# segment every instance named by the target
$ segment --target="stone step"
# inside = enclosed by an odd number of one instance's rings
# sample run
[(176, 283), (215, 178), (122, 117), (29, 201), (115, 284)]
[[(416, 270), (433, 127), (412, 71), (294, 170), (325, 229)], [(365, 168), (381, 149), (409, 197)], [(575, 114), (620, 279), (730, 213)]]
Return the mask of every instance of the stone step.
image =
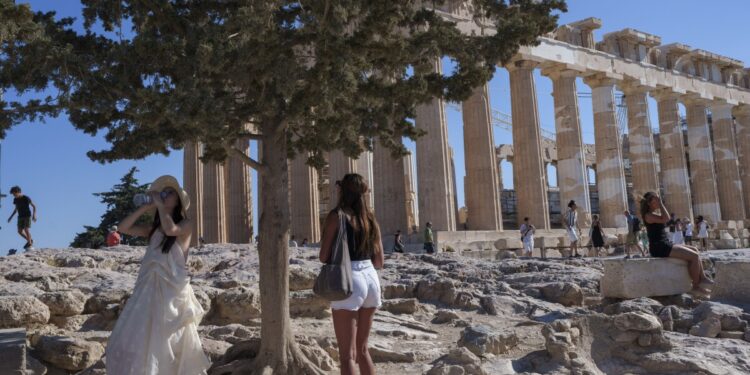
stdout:
[(26, 331), (22, 328), (15, 328), (11, 329), (4, 329), (0, 330), (0, 374), (5, 375), (25, 375), (27, 366), (26, 355)]

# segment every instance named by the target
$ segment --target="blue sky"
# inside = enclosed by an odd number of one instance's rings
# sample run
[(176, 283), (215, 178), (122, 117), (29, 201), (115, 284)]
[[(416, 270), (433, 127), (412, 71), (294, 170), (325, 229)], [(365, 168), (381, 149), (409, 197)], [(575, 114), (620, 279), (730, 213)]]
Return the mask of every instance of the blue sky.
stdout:
[[(39, 221), (31, 227), (38, 247), (66, 247), (85, 225), (97, 225), (104, 208), (92, 194), (110, 189), (134, 165), (141, 171), (136, 176), (144, 183), (164, 174), (172, 174), (182, 180), (182, 151), (177, 151), (168, 156), (154, 156), (138, 161), (122, 161), (105, 165), (92, 162), (85, 156), (86, 151), (107, 147), (102, 137), (91, 137), (75, 130), (65, 118), (49, 119), (44, 123), (23, 124), (10, 130), (2, 143), (2, 159), (0, 163), (0, 191), (7, 193), (11, 185), (20, 185), (39, 207)], [(568, 0), (569, 12), (561, 15), (559, 23), (563, 24), (593, 16), (602, 19), (603, 27), (595, 33), (598, 41), (604, 33), (630, 27), (660, 36), (664, 44), (678, 42), (741, 60), (750, 63), (750, 50), (746, 39), (750, 32), (747, 16), (750, 12), (750, 0), (720, 0), (709, 2), (698, 0), (630, 0), (626, 2), (611, 0)], [(459, 204), (463, 205), (463, 183), (464, 169), (461, 113), (448, 107), (447, 114), (450, 145), (454, 148)], [(9, 248), (21, 248), (23, 244), (15, 229), (15, 222), (5, 223), (13, 208), (11, 199), (6, 198), (1, 201), (0, 218), (0, 254), (4, 254)], [(510, 114), (510, 99), (507, 71), (499, 69), (490, 84), (490, 95), (493, 108)], [(551, 82), (537, 73), (537, 93), (542, 126), (554, 130), (553, 104), (551, 94)], [(59, 15), (80, 17), (79, 1), (34, 0), (29, 2), (35, 10), (57, 11)], [(584, 142), (593, 143), (593, 119), (590, 100), (581, 98), (580, 103)], [(495, 129), (496, 144), (511, 143), (509, 132)], [(506, 168), (503, 176), (505, 187), (512, 187), (512, 173)], [(656, 103), (651, 99), (650, 106), (652, 125), (656, 125)], [(589, 88), (579, 81), (579, 92), (590, 92)], [(257, 195), (253, 200), (257, 210)]]

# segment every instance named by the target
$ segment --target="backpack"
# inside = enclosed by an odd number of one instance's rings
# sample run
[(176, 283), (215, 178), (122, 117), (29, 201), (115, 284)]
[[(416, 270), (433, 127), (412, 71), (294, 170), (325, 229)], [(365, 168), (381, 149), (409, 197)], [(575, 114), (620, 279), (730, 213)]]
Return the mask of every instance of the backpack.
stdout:
[(635, 216), (632, 220), (632, 232), (637, 232), (641, 230), (641, 220), (636, 217)]

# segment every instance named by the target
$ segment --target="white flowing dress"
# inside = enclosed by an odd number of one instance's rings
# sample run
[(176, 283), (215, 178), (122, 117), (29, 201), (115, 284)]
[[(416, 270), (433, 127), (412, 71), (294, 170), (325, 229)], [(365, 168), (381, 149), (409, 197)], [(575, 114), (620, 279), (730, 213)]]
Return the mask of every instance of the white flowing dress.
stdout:
[(176, 242), (167, 254), (162, 253), (161, 246), (164, 235), (161, 230), (157, 230), (151, 237), (147, 250), (143, 258), (133, 293), (127, 301), (123, 310), (117, 321), (109, 339), (106, 351), (106, 369), (108, 375), (205, 375), (210, 363), (203, 350), (197, 328), (205, 312), (194, 295), (186, 265), (185, 254)]

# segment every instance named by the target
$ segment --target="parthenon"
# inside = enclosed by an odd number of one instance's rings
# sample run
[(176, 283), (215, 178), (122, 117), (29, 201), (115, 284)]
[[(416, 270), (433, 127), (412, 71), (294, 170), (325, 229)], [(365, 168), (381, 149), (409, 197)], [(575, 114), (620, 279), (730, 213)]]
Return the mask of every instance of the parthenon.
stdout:
[[(428, 133), (416, 141), (416, 155), (395, 161), (376, 141), (374, 149), (353, 160), (336, 151), (329, 155), (329, 166), (323, 174), (306, 165), (303, 157), (290, 161), (291, 234), (315, 242), (320, 240), (320, 219), (335, 201), (335, 185), (329, 182), (348, 172), (362, 173), (371, 183), (372, 193), (368, 198), (386, 235), (401, 229), (405, 234), (429, 221), (437, 231), (503, 231), (503, 217), (500, 160), (512, 158), (516, 206), (515, 221), (528, 217), (542, 231), (557, 225), (551, 215), (545, 163), (556, 163), (560, 202), (577, 201), (587, 224), (592, 213), (600, 213), (603, 227), (614, 228), (625, 225), (618, 219), (630, 201), (648, 191), (660, 191), (670, 209), (686, 217), (703, 216), (712, 223), (750, 219), (750, 70), (740, 61), (678, 43), (661, 44), (661, 37), (629, 28), (606, 34), (596, 43), (593, 32), (603, 25), (598, 18), (590, 18), (562, 26), (540, 39), (538, 45), (521, 47), (516, 56), (502, 68), (510, 73), (512, 147), (494, 145), (493, 116), (487, 85), (476, 88), (471, 97), (461, 104), (465, 154), (465, 227), (455, 198), (456, 181), (448, 138), (445, 110), (447, 103), (437, 99), (417, 107), (414, 126)], [(249, 176), (247, 168), (230, 161), (225, 165), (198, 162), (200, 146), (191, 144), (185, 151), (185, 185), (194, 202), (204, 202), (192, 208), (198, 231), (206, 242), (248, 242), (251, 234)], [(536, 69), (552, 81), (555, 117), (554, 140), (542, 135), (534, 74)], [(579, 77), (590, 88), (593, 107), (594, 145), (583, 145), (577, 83)], [(472, 18), (470, 10), (446, 6), (441, 12), (468, 33), (483, 33), (486, 29)], [(627, 135), (623, 137), (617, 117), (615, 90), (622, 91), (627, 112)], [(596, 170), (596, 205), (592, 205), (588, 169)], [(653, 133), (648, 112), (658, 110), (658, 136)], [(679, 102), (686, 107), (686, 132), (678, 110)], [(659, 107), (649, 109), (648, 96), (654, 97)], [(416, 179), (412, 172), (412, 162), (416, 163)], [(438, 60), (433, 69), (442, 69)], [(622, 145), (626, 138), (627, 156)]]

